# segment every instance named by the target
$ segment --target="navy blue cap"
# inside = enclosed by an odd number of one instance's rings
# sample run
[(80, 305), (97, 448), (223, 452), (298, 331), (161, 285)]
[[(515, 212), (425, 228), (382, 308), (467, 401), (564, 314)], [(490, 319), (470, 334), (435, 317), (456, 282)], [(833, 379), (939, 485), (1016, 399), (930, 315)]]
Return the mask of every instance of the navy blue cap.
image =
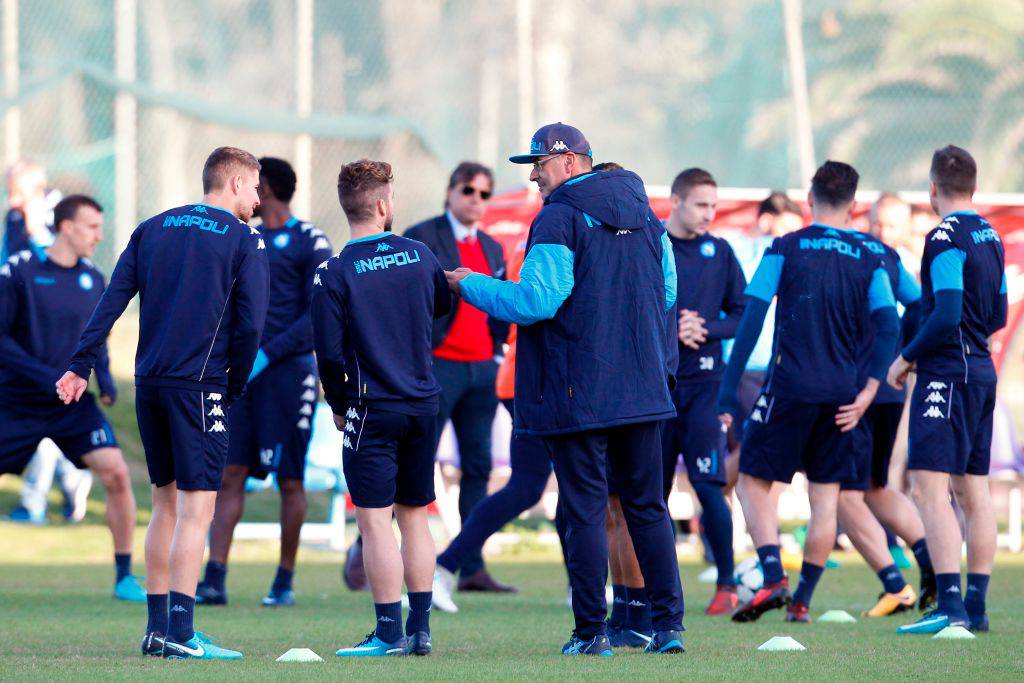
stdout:
[(571, 152), (592, 157), (592, 151), (588, 142), (580, 130), (561, 121), (543, 126), (535, 132), (531, 141), (529, 154), (516, 155), (509, 158), (510, 162), (518, 164), (532, 164), (536, 159), (553, 154)]

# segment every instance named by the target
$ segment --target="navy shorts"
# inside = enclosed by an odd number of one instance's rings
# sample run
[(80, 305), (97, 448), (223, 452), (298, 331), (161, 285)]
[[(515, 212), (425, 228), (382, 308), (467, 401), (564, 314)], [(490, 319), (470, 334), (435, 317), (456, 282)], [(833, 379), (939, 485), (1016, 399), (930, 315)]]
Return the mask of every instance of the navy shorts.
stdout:
[(718, 417), (716, 407), (720, 382), (701, 382), (678, 385), (671, 395), (678, 415), (662, 423), (663, 485), (666, 497), (671, 488), (680, 453), (683, 457), (690, 482), (705, 481), (724, 485), (726, 480), (724, 462), (726, 442), (723, 426)]
[(87, 469), (82, 457), (100, 448), (118, 447), (114, 433), (91, 393), (85, 393), (79, 402), (67, 406), (58, 403), (50, 404), (0, 404), (0, 423), (3, 427), (0, 437), (0, 473), (21, 474), (36, 452), (39, 442), (45, 438), (50, 438), (70, 461), (79, 469)]
[(262, 479), (272, 472), (280, 479), (303, 480), (306, 458), (311, 436), (311, 428), (319, 394), (318, 376), (312, 357), (302, 356), (283, 360), (272, 364), (249, 383), (243, 396), (231, 406), (228, 415), (231, 433), (227, 464), (249, 467), (249, 475)]
[(869, 408), (859, 422), (854, 431), (854, 459), (856, 472), (853, 480), (842, 483), (842, 490), (866, 491), (873, 487), (885, 487), (888, 480), (888, 472), (892, 454), (903, 409), (903, 403), (874, 403)]
[(855, 475), (853, 452), (855, 445), (854, 431), (842, 433), (834, 423), (839, 404), (806, 403), (797, 400), (762, 394), (757, 400), (745, 426), (739, 465), (740, 472), (766, 480), (790, 483), (796, 471), (804, 471), (809, 481), (816, 483), (836, 483), (852, 480)]
[(220, 490), (227, 455), (229, 434), (222, 393), (148, 385), (136, 387), (136, 410), (141, 440), (145, 452), (151, 483), (159, 488), (174, 482), (179, 490)]
[(944, 472), (954, 475), (989, 475), (996, 389), (996, 384), (969, 384), (919, 376), (911, 400), (909, 430), (908, 469)]
[(436, 416), (409, 415), (356, 404), (346, 410), (343, 443), (343, 469), (351, 499), (358, 508), (381, 508), (396, 504), (412, 507), (422, 507), (434, 501), (434, 467)]

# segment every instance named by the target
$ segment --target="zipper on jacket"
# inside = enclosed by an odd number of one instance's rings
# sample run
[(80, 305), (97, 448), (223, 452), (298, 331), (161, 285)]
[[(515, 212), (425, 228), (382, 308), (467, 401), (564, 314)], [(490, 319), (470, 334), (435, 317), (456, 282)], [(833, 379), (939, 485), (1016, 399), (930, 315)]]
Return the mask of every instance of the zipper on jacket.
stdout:
[(573, 398), (573, 389), (572, 385), (569, 385), (568, 390), (570, 400), (571, 399)]

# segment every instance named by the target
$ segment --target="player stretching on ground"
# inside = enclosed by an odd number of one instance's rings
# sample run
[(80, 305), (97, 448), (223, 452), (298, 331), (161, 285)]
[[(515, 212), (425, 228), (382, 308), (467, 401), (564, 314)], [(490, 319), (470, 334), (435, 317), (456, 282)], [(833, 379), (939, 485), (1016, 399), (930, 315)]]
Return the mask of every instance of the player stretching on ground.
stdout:
[(259, 201), (257, 193), (259, 163), (250, 153), (224, 146), (213, 151), (203, 169), (204, 202), (171, 209), (142, 223), (132, 234), (66, 373), (56, 387), (65, 404), (80, 399), (109, 330), (137, 292), (140, 296), (140, 337), (136, 360), (136, 412), (152, 484), (153, 508), (146, 541), (146, 557), (149, 616), (142, 653), (173, 658), (240, 658), (242, 654), (213, 645), (202, 633), (193, 630), (194, 598), (208, 530), (228, 450), (228, 424), (223, 412), (242, 394), (256, 354), (266, 312), (267, 264), (264, 242), (257, 231), (245, 225)]
[[(922, 323), (918, 333), (889, 368), (888, 382), (899, 389), (916, 365), (917, 381), (911, 398), (908, 461), (914, 499), (921, 513), (937, 580), (938, 608), (915, 623), (897, 629), (901, 633), (935, 633), (950, 625), (968, 627), (973, 631), (988, 631), (985, 597), (994, 561), (997, 533), (988, 480), (997, 378), (987, 339), (1007, 323), (1007, 299), (1003, 246), (997, 231), (974, 210), (972, 199), (976, 186), (976, 162), (967, 151), (951, 145), (934, 152), (930, 173), (930, 201), (942, 222), (927, 235), (922, 261)], [(967, 574), (966, 597), (961, 594), (960, 558), (962, 541), (959, 524), (949, 498), (950, 486), (966, 520)]]
[[(116, 572), (114, 598), (138, 602), (146, 600), (144, 592), (131, 573), (131, 550), (136, 517), (136, 507), (128, 470), (109, 424), (89, 393), (76, 406), (66, 407), (55, 398), (53, 384), (70, 358), (77, 342), (105, 288), (103, 276), (88, 259), (104, 234), (101, 205), (83, 195), (71, 195), (58, 203), (53, 214), (57, 237), (47, 249), (32, 248), (15, 253), (0, 268), (0, 425), (4, 425), (0, 444), (0, 473), (21, 474), (43, 438), (51, 438), (70, 461), (80, 468), (90, 468), (101, 481), (107, 491), (106, 518), (113, 537)], [(108, 367), (105, 335), (97, 343), (97, 377), (102, 404), (112, 406), (118, 393)]]
[[(431, 321), (449, 312), (453, 302), (440, 263), (423, 243), (391, 234), (393, 193), (391, 165), (366, 159), (343, 166), (338, 177), (338, 197), (351, 229), (351, 239), (339, 254), (324, 262), (315, 272), (312, 311), (315, 346), (326, 398), (333, 411), (335, 424), (343, 433), (343, 467), (363, 541), (363, 561), (375, 604), (376, 628), (359, 645), (338, 650), (337, 656), (428, 655), (431, 651), (429, 616), (436, 549), (428, 527), (426, 506), (434, 500), (433, 460), (435, 423), (441, 390), (431, 366)], [(403, 636), (401, 594), (403, 578), (408, 589), (410, 611)], [(403, 539), (400, 550), (391, 525), (396, 516)]]
[[(875, 605), (863, 614), (869, 617), (887, 616), (913, 607), (917, 596), (895, 564), (880, 522), (896, 530), (912, 550), (921, 568), (919, 608), (924, 610), (935, 601), (935, 579), (924, 537), (924, 528), (916, 508), (901, 490), (887, 487), (889, 465), (905, 401), (904, 393), (883, 384), (870, 408), (866, 411), (855, 429), (854, 452), (856, 475), (853, 480), (842, 483), (838, 510), (840, 523), (857, 550), (876, 573), (883, 585), (883, 591)], [(896, 251), (870, 235), (858, 232), (853, 234), (865, 247), (883, 258), (897, 301), (904, 306), (903, 329), (908, 340), (915, 333), (920, 315), (920, 287), (904, 267)], [(861, 359), (862, 375), (867, 375), (873, 338), (871, 333), (863, 338)]]
[(218, 493), (210, 537), (210, 553), (205, 578), (196, 591), (199, 604), (226, 604), (228, 598), (225, 583), (228, 556), (234, 530), (244, 511), (246, 477), (264, 478), (273, 472), (281, 495), (280, 561), (271, 589), (263, 601), (263, 606), (287, 606), (295, 604), (292, 588), (296, 554), (307, 505), (303, 483), (306, 458), (318, 393), (317, 371), (312, 353), (312, 331), (309, 310), (315, 268), (332, 255), (330, 243), (321, 230), (292, 216), (289, 205), (297, 182), (292, 167), (282, 159), (261, 157), (258, 212), (263, 224), (257, 227), (264, 239), (270, 268), (269, 301), (265, 329), (245, 394), (230, 410), (231, 436), (222, 490)]
[[(808, 197), (814, 216), (813, 225), (775, 240), (765, 255), (746, 292), (750, 296), (723, 381), (718, 403), (723, 422), (729, 423), (737, 410), (736, 386), (760, 331), (770, 302), (778, 295), (773, 364), (744, 431), (737, 491), (764, 573), (765, 585), (732, 616), (735, 621), (756, 621), (766, 610), (781, 608), (792, 601), (779, 553), (777, 508), (770, 489), (774, 481), (789, 483), (797, 470), (805, 470), (809, 485), (810, 515), (800, 585), (785, 616), (787, 621), (808, 622), (811, 596), (835, 541), (839, 483), (853, 478), (852, 429), (875, 398), (879, 383), (895, 347), (898, 322), (891, 286), (881, 258), (866, 248), (848, 230), (859, 174), (846, 163), (828, 161), (816, 171)], [(866, 384), (859, 382), (858, 356), (868, 311), (877, 329)]]

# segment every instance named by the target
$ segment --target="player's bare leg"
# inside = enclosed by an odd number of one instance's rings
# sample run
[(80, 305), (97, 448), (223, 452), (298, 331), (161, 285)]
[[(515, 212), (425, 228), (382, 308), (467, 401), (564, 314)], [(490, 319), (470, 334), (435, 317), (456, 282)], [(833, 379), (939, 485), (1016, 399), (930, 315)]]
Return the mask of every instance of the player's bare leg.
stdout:
[(782, 565), (778, 529), (778, 493), (782, 489), (777, 483), (740, 472), (736, 488), (736, 492), (742, 508), (747, 527), (758, 553), (764, 575), (764, 586), (756, 592), (752, 599), (740, 605), (731, 619), (738, 622), (756, 621), (765, 611), (786, 607), (791, 600), (787, 578)]
[(988, 620), (986, 610), (986, 595), (989, 579), (992, 573), (997, 545), (997, 527), (991, 497), (989, 476), (969, 475), (951, 477), (954, 494), (964, 513), (966, 524), (967, 564), (967, 582), (964, 601), (972, 631), (988, 631)]
[(865, 492), (854, 490), (841, 491), (838, 507), (839, 520), (854, 546), (883, 583), (883, 590), (876, 605), (865, 612), (864, 616), (875, 617), (886, 616), (904, 611), (914, 606), (917, 595), (907, 583), (894, 563), (886, 542), (885, 532), (878, 520), (872, 513), (865, 501), (866, 497)]
[(235, 529), (244, 514), (245, 498), (245, 484), (250, 469), (245, 465), (229, 464), (225, 467), (221, 488), (217, 493), (213, 519), (210, 529), (209, 544), (209, 558), (204, 579), (196, 588), (197, 603), (207, 605), (226, 605), (228, 598), (226, 587), (226, 576), (228, 559)]

